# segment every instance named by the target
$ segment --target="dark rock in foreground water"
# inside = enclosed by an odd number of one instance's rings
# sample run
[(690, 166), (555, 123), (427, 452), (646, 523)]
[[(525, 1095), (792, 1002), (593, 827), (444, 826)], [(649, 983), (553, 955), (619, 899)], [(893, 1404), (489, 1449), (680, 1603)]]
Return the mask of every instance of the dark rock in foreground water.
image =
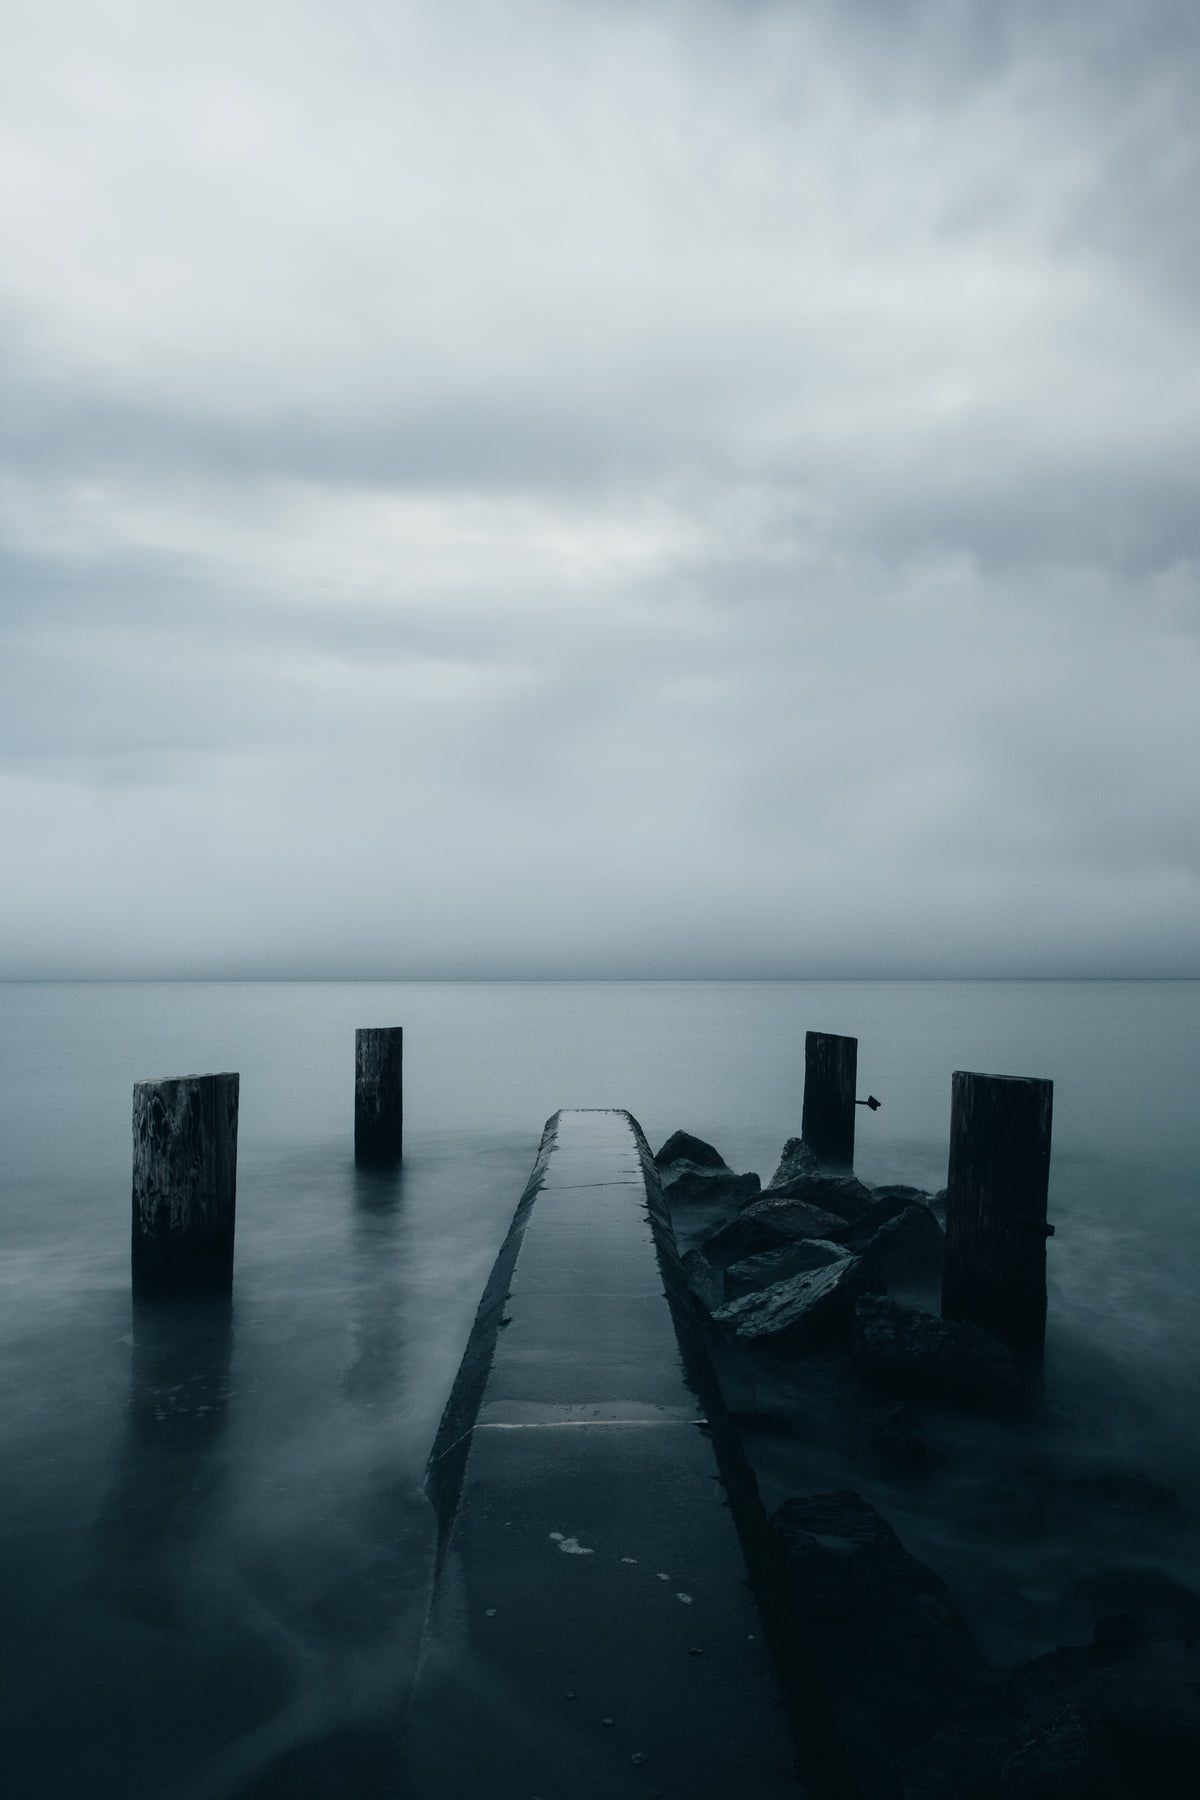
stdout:
[(912, 1473), (924, 1471), (933, 1460), (928, 1446), (919, 1434), (913, 1413), (907, 1402), (895, 1401), (885, 1409), (870, 1432), (870, 1443), (877, 1452), (895, 1465)]
[(714, 1147), (682, 1131), (676, 1131), (653, 1157), (661, 1177), (664, 1193), (670, 1204), (711, 1203), (724, 1206), (739, 1206), (754, 1198), (760, 1192), (760, 1180), (756, 1173), (737, 1174), (729, 1168)]
[(991, 1410), (1009, 1410), (1019, 1405), (1026, 1391), (1026, 1374), (1015, 1356), (997, 1340), (971, 1323), (944, 1320), (933, 1314), (907, 1310), (885, 1296), (869, 1294), (858, 1302), (854, 1314), (852, 1352), (856, 1372), (872, 1391), (892, 1397)]
[(1173, 1641), (1139, 1642), (1126, 1621), (1112, 1620), (1110, 1630), (1099, 1629), (1092, 1644), (1055, 1650), (1017, 1669), (1008, 1686), (1005, 1709), (940, 1733), (911, 1754), (903, 1768), (901, 1790), (906, 1800), (1058, 1800), (1059, 1796), (1112, 1800), (1140, 1793), (1158, 1800), (1194, 1794), (1200, 1745), (1200, 1650)]
[(715, 1322), (742, 1343), (754, 1343), (769, 1339), (799, 1344), (831, 1344), (849, 1337), (852, 1312), (856, 1302), (874, 1285), (859, 1259), (847, 1256), (824, 1267), (813, 1268), (724, 1304), (713, 1316)]
[(910, 1743), (985, 1701), (989, 1680), (971, 1636), (943, 1580), (906, 1550), (890, 1524), (855, 1491), (840, 1491), (787, 1500), (771, 1518), (784, 1548), (791, 1597), (799, 1629), (810, 1634), (828, 1676), (831, 1702), (847, 1724), (855, 1721), (883, 1734), (894, 1747)]

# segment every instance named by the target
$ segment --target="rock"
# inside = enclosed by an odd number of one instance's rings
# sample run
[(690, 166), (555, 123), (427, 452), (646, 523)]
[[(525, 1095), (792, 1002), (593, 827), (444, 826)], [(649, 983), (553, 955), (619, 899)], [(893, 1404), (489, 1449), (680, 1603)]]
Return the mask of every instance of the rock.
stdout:
[(695, 1248), (681, 1258), (681, 1266), (689, 1288), (707, 1311), (711, 1312), (722, 1306), (726, 1296), (724, 1271), (709, 1260), (703, 1249)]
[(911, 1473), (919, 1472), (928, 1468), (932, 1460), (930, 1449), (918, 1433), (916, 1421), (911, 1409), (906, 1402), (896, 1401), (889, 1406), (876, 1419), (868, 1436), (873, 1448), (889, 1461)]
[(673, 1134), (653, 1158), (660, 1174), (665, 1195), (671, 1205), (705, 1203), (726, 1207), (737, 1207), (756, 1197), (761, 1189), (757, 1173), (738, 1174), (730, 1170), (714, 1147), (680, 1130)]
[(1200, 1596), (1160, 1570), (1135, 1567), (1118, 1567), (1080, 1579), (1065, 1596), (1066, 1609), (1089, 1631), (1107, 1616), (1123, 1614), (1134, 1618), (1144, 1638), (1176, 1638), (1183, 1642), (1200, 1644)]
[(918, 1203), (908, 1205), (886, 1221), (862, 1244), (860, 1252), (868, 1268), (887, 1285), (931, 1279), (940, 1273), (944, 1251), (944, 1235), (938, 1222), (926, 1206)]
[(827, 1677), (833, 1704), (882, 1728), (893, 1744), (909, 1743), (982, 1702), (988, 1679), (972, 1638), (940, 1576), (907, 1552), (889, 1523), (856, 1492), (843, 1491), (787, 1500), (771, 1520), (782, 1544), (792, 1605), (800, 1628)]
[(877, 1205), (887, 1202), (898, 1203), (897, 1211), (910, 1204), (920, 1204), (931, 1207), (933, 1197), (928, 1191), (901, 1184), (882, 1184), (871, 1189), (872, 1204)]
[(902, 1763), (900, 1789), (905, 1800), (1118, 1800), (1123, 1791), (1112, 1784), (1103, 1733), (1075, 1708), (1061, 1705), (1033, 1719), (1013, 1719), (1003, 1714), (992, 1714), (949, 1727), (911, 1753)]
[(845, 1222), (854, 1222), (869, 1208), (872, 1192), (852, 1175), (801, 1174), (781, 1185), (774, 1185), (764, 1192), (764, 1199), (789, 1199), (798, 1200), (832, 1213)]
[(817, 1175), (820, 1171), (816, 1156), (800, 1137), (792, 1137), (785, 1142), (779, 1163), (767, 1190), (782, 1186), (796, 1178)]
[(818, 1238), (796, 1240), (730, 1265), (724, 1273), (724, 1294), (730, 1300), (761, 1289), (804, 1271), (826, 1266), (845, 1257), (847, 1253), (844, 1245)]
[(849, 1234), (844, 1220), (817, 1207), (789, 1199), (766, 1195), (747, 1206), (733, 1219), (721, 1225), (705, 1239), (704, 1248), (712, 1260), (724, 1268), (753, 1256), (774, 1250), (800, 1239), (822, 1238), (837, 1241)]
[(654, 1156), (653, 1160), (660, 1173), (671, 1164), (678, 1162), (688, 1162), (700, 1168), (724, 1170), (727, 1166), (720, 1154), (714, 1147), (684, 1131), (675, 1131)]
[(1066, 1491), (1086, 1501), (1115, 1512), (1141, 1515), (1173, 1511), (1179, 1508), (1179, 1496), (1175, 1491), (1140, 1471), (1132, 1470), (1100, 1470), (1069, 1476), (1063, 1484)]
[(920, 1195), (917, 1190), (903, 1188), (873, 1189), (870, 1201), (852, 1223), (852, 1240), (855, 1248), (859, 1248), (886, 1223), (914, 1206), (928, 1207), (928, 1197)]
[(831, 1344), (848, 1338), (855, 1302), (870, 1289), (871, 1281), (858, 1258), (846, 1256), (824, 1267), (811, 1269), (726, 1303), (712, 1315), (715, 1322), (741, 1343), (755, 1343), (770, 1340), (801, 1344)]
[(1009, 1411), (1020, 1404), (1026, 1385), (1024, 1370), (1014, 1355), (1001, 1343), (971, 1323), (945, 1320), (930, 1313), (906, 1310), (884, 1295), (866, 1294), (856, 1305), (853, 1324), (852, 1356), (857, 1374), (871, 1391), (902, 1399), (928, 1400), (947, 1405)]
[(1028, 1796), (1030, 1800), (1058, 1800), (1064, 1796), (1094, 1796), (1108, 1790), (1104, 1739), (1087, 1718), (1073, 1707), (1063, 1706), (1009, 1734), (999, 1768), (1000, 1791), (1005, 1794)]
[(1101, 1632), (1090, 1646), (1074, 1646), (1050, 1652), (1015, 1671), (1008, 1686), (1008, 1704), (1036, 1725), (1064, 1706), (1076, 1711), (1093, 1731), (1101, 1731), (1115, 1793), (1151, 1792), (1156, 1796), (1194, 1794), (1196, 1761), (1200, 1753), (1200, 1650), (1174, 1641), (1135, 1642), (1125, 1630)]

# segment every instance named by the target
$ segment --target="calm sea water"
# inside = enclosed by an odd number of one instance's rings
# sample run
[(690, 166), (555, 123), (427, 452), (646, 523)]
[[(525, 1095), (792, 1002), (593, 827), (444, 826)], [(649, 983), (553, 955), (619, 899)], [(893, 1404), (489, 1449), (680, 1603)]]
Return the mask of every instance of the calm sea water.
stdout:
[[(34, 984), (0, 987), (0, 1376), (2, 1398), (0, 1766), (8, 1794), (201, 1797), (389, 1793), (396, 1729), (426, 1598), (432, 1531), (419, 1489), (426, 1454), (490, 1265), (528, 1173), (544, 1119), (560, 1105), (628, 1105), (655, 1144), (681, 1125), (715, 1142), (733, 1165), (769, 1176), (784, 1138), (798, 1130), (806, 1028), (859, 1035), (861, 1087), (883, 1098), (879, 1114), (860, 1114), (858, 1170), (865, 1179), (942, 1186), (953, 1068), (1053, 1077), (1055, 1104), (1047, 1396), (1065, 1431), (1196, 1496), (1199, 1368), (1200, 984)], [(232, 1308), (134, 1318), (128, 1280), (130, 1090), (135, 1079), (229, 1067), (242, 1073), (236, 1271)], [(406, 1160), (396, 1177), (358, 1175), (351, 1156), (353, 1028), (392, 1022), (406, 1026)], [(1037, 1587), (1039, 1546), (1029, 1543), (1025, 1568)]]

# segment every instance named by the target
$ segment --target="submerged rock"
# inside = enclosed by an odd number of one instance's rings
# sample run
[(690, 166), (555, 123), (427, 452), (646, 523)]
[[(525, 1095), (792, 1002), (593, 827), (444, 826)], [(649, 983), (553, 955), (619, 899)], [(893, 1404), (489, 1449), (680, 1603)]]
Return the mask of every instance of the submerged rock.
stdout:
[(722, 1206), (741, 1206), (760, 1192), (760, 1181), (756, 1172), (738, 1174), (731, 1170), (714, 1147), (684, 1131), (676, 1131), (653, 1157), (661, 1178), (665, 1196), (672, 1205), (710, 1202)]
[(943, 1579), (907, 1551), (889, 1523), (855, 1491), (840, 1491), (787, 1500), (774, 1514), (771, 1522), (783, 1546), (791, 1601), (797, 1621), (828, 1676), (831, 1699), (843, 1716), (872, 1722), (895, 1745), (910, 1743), (983, 1701), (988, 1678), (973, 1640)]
[(903, 1401), (896, 1401), (884, 1409), (873, 1423), (869, 1433), (869, 1442), (876, 1451), (890, 1462), (910, 1473), (925, 1471), (932, 1461), (931, 1451), (918, 1432), (916, 1420), (909, 1405)]
[(826, 1239), (812, 1238), (793, 1241), (730, 1265), (724, 1274), (724, 1293), (730, 1299), (759, 1290), (807, 1270), (824, 1267), (847, 1256), (845, 1246)]
[(714, 1321), (740, 1342), (785, 1341), (795, 1344), (829, 1344), (848, 1339), (854, 1304), (874, 1284), (858, 1259), (847, 1255), (823, 1267), (812, 1268), (726, 1303), (713, 1314)]
[(999, 1341), (971, 1323), (941, 1319), (931, 1313), (907, 1310), (883, 1295), (867, 1294), (858, 1303), (854, 1313), (852, 1351), (855, 1370), (871, 1391), (903, 1399), (929, 1400), (943, 1404), (1006, 1411), (1017, 1406), (1025, 1393), (1025, 1373), (1016, 1357)]

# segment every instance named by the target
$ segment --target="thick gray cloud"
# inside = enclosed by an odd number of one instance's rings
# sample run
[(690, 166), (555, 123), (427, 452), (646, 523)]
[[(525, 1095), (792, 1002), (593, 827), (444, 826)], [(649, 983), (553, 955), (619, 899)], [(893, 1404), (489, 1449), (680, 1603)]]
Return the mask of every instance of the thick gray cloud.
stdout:
[(0, 974), (1200, 973), (1200, 821), (1194, 799), (1200, 693), (1199, 13), (1164, 0), (758, 4), (468, 0), (466, 5), (1, 3), (8, 49), (0, 74), (0, 529)]

